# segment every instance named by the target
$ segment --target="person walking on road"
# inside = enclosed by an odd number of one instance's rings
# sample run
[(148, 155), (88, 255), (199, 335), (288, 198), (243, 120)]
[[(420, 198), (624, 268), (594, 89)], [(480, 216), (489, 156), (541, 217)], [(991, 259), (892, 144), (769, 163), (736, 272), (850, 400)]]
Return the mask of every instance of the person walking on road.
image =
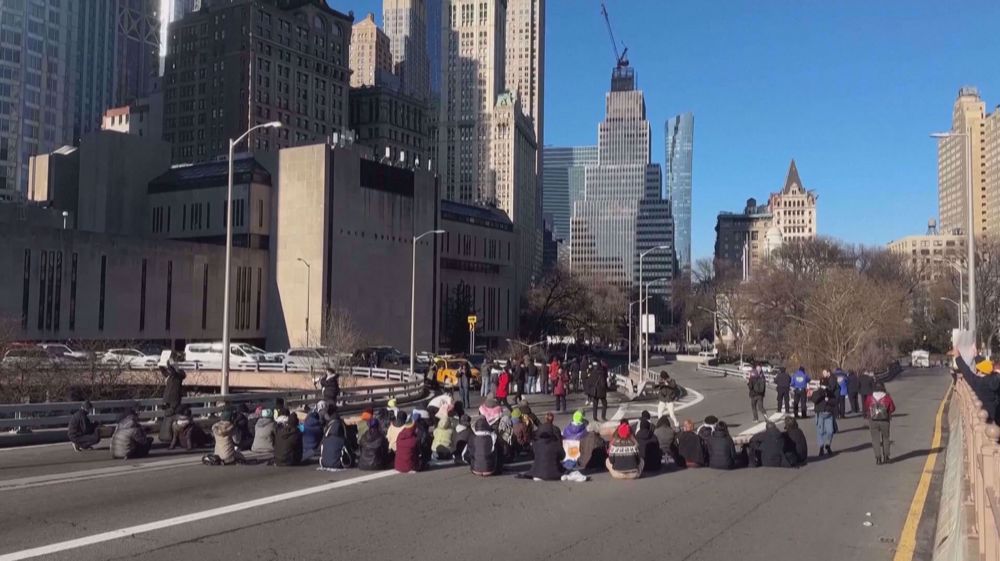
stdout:
[(69, 439), (74, 450), (77, 451), (88, 450), (99, 443), (100, 439), (100, 425), (92, 421), (89, 417), (89, 411), (93, 406), (89, 400), (82, 403), (80, 408), (74, 413), (68, 425), (67, 431)]
[(777, 401), (776, 402), (776, 408), (778, 412), (790, 413), (789, 400), (791, 385), (791, 376), (786, 372), (784, 368), (780, 368), (774, 377), (774, 381), (776, 388)]
[(875, 453), (877, 466), (890, 463), (890, 427), (891, 417), (895, 410), (895, 405), (893, 399), (887, 392), (883, 383), (879, 382), (875, 385), (874, 392), (866, 399), (865, 408), (868, 413), (872, 443), (872, 447)]
[(860, 395), (862, 406), (862, 413), (865, 419), (869, 418), (867, 409), (863, 406), (867, 401), (869, 397), (874, 391), (875, 379), (871, 372), (865, 370), (859, 378), (858, 383), (858, 391)]
[(668, 414), (674, 426), (679, 425), (675, 413), (675, 408), (676, 402), (681, 398), (681, 390), (675, 379), (671, 378), (666, 370), (660, 371), (660, 379), (658, 391), (658, 396), (659, 400), (658, 407), (658, 418)]
[(764, 399), (766, 391), (766, 382), (763, 373), (757, 368), (753, 369), (748, 377), (747, 383), (754, 422), (759, 421), (758, 412), (767, 420), (767, 414), (764, 405)]
[(832, 394), (826, 385), (823, 385), (814, 391), (811, 399), (814, 405), (816, 429), (817, 433), (817, 440), (820, 451), (818, 456), (828, 455), (832, 455), (831, 445), (835, 429), (835, 414), (837, 410), (837, 403), (835, 395)]
[(807, 418), (807, 394), (810, 378), (801, 365), (791, 379), (791, 386), (793, 390), (793, 409), (794, 417), (797, 418), (801, 415), (803, 419)]
[(850, 405), (850, 413), (853, 415), (859, 413), (861, 408), (858, 401), (859, 391), (859, 377), (857, 373), (853, 371), (849, 371), (847, 377), (847, 387), (848, 401)]
[(592, 383), (593, 405), (593, 416), (595, 423), (598, 419), (597, 416), (599, 404), (601, 412), (601, 419), (607, 422), (607, 399), (608, 387), (607, 370), (605, 364), (598, 364), (594, 370)]
[(838, 418), (842, 419), (846, 418), (846, 404), (848, 392), (848, 374), (838, 367), (835, 371), (834, 378), (835, 376), (838, 388), (838, 397), (837, 401), (838, 411)]

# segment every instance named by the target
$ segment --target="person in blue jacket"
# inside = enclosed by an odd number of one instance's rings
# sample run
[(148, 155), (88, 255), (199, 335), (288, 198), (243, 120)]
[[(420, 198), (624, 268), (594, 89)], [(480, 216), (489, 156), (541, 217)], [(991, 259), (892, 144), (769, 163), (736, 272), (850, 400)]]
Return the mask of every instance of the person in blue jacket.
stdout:
[(793, 390), (793, 410), (795, 418), (799, 418), (801, 411), (801, 418), (807, 418), (807, 391), (810, 380), (809, 376), (801, 365), (792, 377), (791, 386)]
[(848, 393), (848, 377), (847, 373), (838, 367), (834, 373), (839, 389), (839, 393), (837, 403), (838, 410), (836, 415), (841, 419), (846, 418), (846, 401)]
[(319, 448), (324, 436), (324, 424), (317, 411), (312, 411), (306, 417), (300, 428), (302, 435), (303, 452), (302, 461), (306, 461), (319, 453)]

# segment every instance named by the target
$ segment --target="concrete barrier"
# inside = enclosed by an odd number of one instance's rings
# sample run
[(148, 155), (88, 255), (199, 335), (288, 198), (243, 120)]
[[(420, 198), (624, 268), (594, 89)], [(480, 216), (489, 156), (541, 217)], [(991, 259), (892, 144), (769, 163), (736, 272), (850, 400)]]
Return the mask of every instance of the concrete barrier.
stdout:
[(948, 417), (949, 435), (945, 455), (945, 465), (943, 474), (941, 495), (935, 532), (935, 545), (932, 559), (936, 561), (970, 561), (978, 558), (978, 546), (975, 539), (970, 538), (970, 523), (974, 516), (974, 512), (964, 499), (969, 493), (968, 482), (965, 477), (963, 444), (965, 430), (958, 407), (950, 407)]

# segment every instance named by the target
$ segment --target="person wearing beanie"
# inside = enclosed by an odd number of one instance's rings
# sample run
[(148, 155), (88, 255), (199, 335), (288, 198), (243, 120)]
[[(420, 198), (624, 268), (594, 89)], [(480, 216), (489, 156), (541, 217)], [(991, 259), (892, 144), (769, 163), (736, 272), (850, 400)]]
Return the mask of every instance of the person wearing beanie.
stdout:
[(470, 465), (471, 473), (483, 477), (495, 475), (501, 471), (502, 463), (498, 436), (492, 429), (486, 419), (481, 417), (476, 422), (472, 436), (469, 441), (465, 453), (465, 460)]
[(74, 413), (67, 427), (67, 434), (73, 448), (77, 452), (84, 450), (88, 450), (100, 442), (100, 425), (92, 421), (89, 417), (89, 411), (94, 407), (89, 400), (82, 403), (80, 408)]
[(785, 417), (784, 424), (788, 448), (785, 455), (793, 467), (798, 467), (806, 464), (808, 456), (808, 447), (807, 440), (803, 432), (799, 427), (795, 418), (791, 417)]
[(520, 409), (516, 409), (511, 413), (512, 425), (512, 435), (515, 446), (518, 453), (523, 453), (530, 452), (533, 438), (534, 426), (522, 412)]
[(152, 445), (152, 438), (147, 436), (138, 419), (138, 415), (134, 408), (128, 408), (121, 416), (112, 435), (110, 449), (113, 458), (120, 459), (133, 459), (147, 456)]
[(265, 453), (273, 453), (274, 449), (274, 441), (276, 424), (273, 418), (272, 410), (268, 409), (263, 409), (260, 416), (257, 420), (254, 429), (254, 436), (250, 451)]
[(274, 437), (274, 463), (278, 466), (293, 466), (301, 463), (303, 454), (302, 432), (298, 429), (298, 418), (285, 408), (280, 410), (278, 417), (275, 419), (276, 425)]
[(635, 479), (641, 476), (645, 462), (641, 455), (636, 438), (632, 435), (631, 427), (626, 419), (622, 419), (614, 433), (608, 448), (608, 455), (605, 464), (608, 471), (614, 479)]
[(370, 407), (369, 409), (364, 410), (356, 424), (357, 434), (356, 436), (359, 443), (368, 429), (369, 427), (369, 423), (374, 417), (374, 412)]
[(702, 425), (698, 427), (697, 434), (703, 439), (709, 438), (714, 431), (719, 420), (715, 415), (708, 415), (705, 419)]
[(325, 429), (319, 452), (319, 471), (338, 471), (352, 467), (354, 463), (354, 458), (347, 444), (346, 426), (338, 416), (332, 419)]
[(172, 430), (172, 439), (168, 449), (175, 449), (178, 445), (189, 451), (210, 445), (213, 441), (193, 419), (192, 411), (190, 405), (182, 405), (174, 418)]
[(440, 418), (433, 432), (433, 439), (431, 445), (434, 459), (439, 460), (451, 460), (453, 456), (452, 448), (455, 435), (455, 430), (452, 428), (451, 421), (448, 417)]
[(397, 472), (404, 473), (414, 473), (421, 470), (423, 463), (421, 457), (421, 437), (416, 426), (416, 422), (411, 419), (409, 422), (403, 425), (396, 435), (395, 443), (395, 450), (394, 467)]
[(708, 467), (715, 469), (730, 470), (736, 468), (736, 459), (737, 455), (734, 442), (729, 433), (727, 424), (723, 421), (717, 421), (715, 429), (706, 441), (706, 448), (708, 452)]
[(559, 430), (553, 424), (554, 416), (547, 414), (544, 422), (537, 431), (532, 444), (533, 456), (533, 462), (531, 468), (525, 473), (525, 477), (531, 478), (537, 481), (559, 481), (563, 475), (562, 462), (565, 454), (560, 441)]
[(302, 424), (303, 444), (303, 461), (309, 460), (319, 452), (319, 448), (323, 439), (325, 423), (320, 416), (320, 413), (314, 411), (307, 414)]
[(658, 471), (662, 468), (663, 456), (664, 453), (654, 432), (650, 420), (650, 416), (647, 411), (643, 411), (635, 436), (641, 456), (644, 461), (644, 469), (648, 471)]
[(359, 439), (359, 450), (358, 469), (370, 471), (387, 469), (392, 463), (393, 459), (388, 447), (388, 441), (382, 432), (379, 421), (372, 419), (367, 423), (368, 427)]
[(399, 434), (407, 423), (408, 417), (405, 411), (399, 410), (396, 414), (386, 432), (386, 436), (388, 441), (389, 450), (394, 454), (396, 450), (396, 442)]

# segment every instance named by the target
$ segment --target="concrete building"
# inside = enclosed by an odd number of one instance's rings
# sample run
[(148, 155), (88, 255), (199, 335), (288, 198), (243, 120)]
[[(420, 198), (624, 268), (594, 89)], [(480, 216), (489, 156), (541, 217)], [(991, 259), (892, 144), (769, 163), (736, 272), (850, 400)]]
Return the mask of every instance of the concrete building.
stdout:
[(953, 107), (951, 131), (964, 134), (969, 136), (943, 138), (938, 141), (938, 177), (940, 230), (944, 232), (968, 231), (968, 197), (967, 164), (969, 147), (971, 142), (971, 152), (973, 203), (973, 227), (976, 235), (982, 235), (988, 229), (987, 212), (988, 195), (986, 187), (985, 146), (986, 120), (985, 105), (976, 87), (961, 87)]
[(984, 185), (986, 196), (985, 233), (994, 238), (1000, 237), (1000, 105), (984, 120), (984, 145), (983, 154), (985, 170)]
[(499, 95), (505, 90), (505, 60), (506, 0), (445, 0), (442, 42), (443, 71), (438, 138), (438, 165), (443, 198), (469, 203), (490, 202), (491, 189), (490, 148), (492, 129), (492, 114)]
[(167, 52), (175, 47), (169, 41), (169, 35), (168, 30), (170, 24), (181, 19), (189, 13), (201, 8), (202, 0), (160, 0), (160, 17), (161, 23), (160, 28), (159, 71), (160, 77), (164, 74)]
[(78, 208), (80, 160), (80, 153), (78, 148), (71, 146), (65, 146), (50, 153), (34, 156), (30, 159), (27, 197), (29, 201), (45, 204), (70, 212), (75, 224), (76, 212)]
[(805, 189), (799, 176), (797, 168), (793, 158), (789, 168), (784, 185), (781, 190), (770, 195), (768, 204), (769, 210), (773, 217), (773, 225), (778, 228), (784, 240), (795, 240), (815, 237), (817, 230), (817, 193)]
[(442, 65), (442, 36), (443, 28), (444, 0), (430, 0), (425, 3), (426, 13), (427, 39), (427, 54), (429, 70), (429, 77), (430, 97), (436, 100), (440, 97), (443, 72)]
[[(268, 344), (275, 348), (305, 344), (307, 332), (312, 343), (323, 340), (325, 319), (332, 316), (349, 317), (365, 341), (409, 349), (411, 272), (414, 237), (437, 227), (440, 200), (433, 174), (400, 168), (362, 158), (360, 148), (316, 144), (282, 150), (279, 157), (279, 175), (274, 228), (273, 260), (275, 288), (271, 303)], [(434, 343), (437, 287), (436, 242), (429, 235), (418, 242), (416, 289), (416, 348), (432, 349)]]
[(463, 204), (445, 200), (441, 202), (439, 227), (447, 232), (438, 239), (440, 270), (438, 285), (438, 307), (439, 343), (442, 348), (461, 352), (467, 350), (464, 336), (467, 331), (467, 315), (477, 315), (476, 345), (492, 346), (503, 343), (505, 338), (514, 337), (518, 330), (520, 306), (520, 293), (517, 286), (518, 248), (513, 224), (501, 209)]
[(530, 120), (521, 111), (519, 100), (512, 93), (505, 93), (499, 96), (492, 120), (491, 143), (490, 149), (493, 190), (492, 198), (500, 209), (513, 219), (518, 247), (518, 288), (525, 291), (532, 280), (540, 274), (542, 253), (542, 230), (540, 210), (537, 205), (538, 192), (537, 187), (536, 159), (537, 149)]
[(543, 214), (552, 214), (554, 238), (570, 244), (570, 220), (574, 203), (583, 198), (584, 186), (584, 171), (587, 166), (597, 164), (597, 146), (557, 147), (544, 147), (542, 180)]
[(161, 91), (147, 97), (139, 99), (128, 105), (108, 109), (104, 114), (100, 130), (107, 130), (151, 138), (157, 140), (162, 139), (163, 107), (163, 95)]
[[(428, 4), (437, 4), (437, 23), (440, 27), (440, 7), (442, 0), (383, 0), (383, 24), (387, 35), (391, 43), (391, 72), (400, 78), (401, 90), (405, 95), (426, 102), (430, 96), (430, 70), (428, 56), (429, 39), (428, 28)], [(434, 36), (440, 41), (440, 28)]]
[[(149, 181), (145, 214), (147, 218), (144, 236), (156, 238), (225, 245), (228, 166), (226, 161), (174, 165), (170, 170)], [(233, 179), (233, 246), (243, 248), (268, 249), (270, 244), (273, 192), (272, 174), (249, 154), (239, 154), (234, 160)]]
[(233, 0), (229, 2), (210, 2), (170, 25), (168, 50), (164, 80), (164, 139), (171, 143), (173, 163), (211, 160), (227, 152), (229, 139), (238, 137), (252, 126), (278, 120), (284, 124), (281, 128), (255, 131), (241, 148), (260, 153), (277, 152), (280, 148), (325, 140), (331, 134), (348, 128), (349, 54), (352, 19), (318, 0)]
[[(659, 318), (664, 318), (672, 298), (672, 283), (677, 267), (674, 245), (675, 235), (675, 228), (671, 202), (662, 196), (662, 174), (659, 165), (654, 164), (646, 167), (645, 193), (638, 203), (635, 239), (635, 250), (637, 256), (656, 247), (666, 246), (667, 249), (652, 251), (643, 260), (641, 273), (637, 257), (634, 263), (634, 278), (643, 284), (644, 289), (649, 284), (649, 294), (655, 297), (650, 304), (649, 310)], [(654, 282), (664, 278), (666, 281)]]
[(589, 275), (618, 287), (627, 293), (633, 289), (638, 279), (638, 259), (637, 244), (639, 204), (646, 196), (661, 187), (659, 168), (650, 162), (650, 126), (647, 119), (643, 92), (635, 88), (635, 74), (631, 67), (621, 64), (613, 70), (611, 90), (606, 94), (606, 115), (598, 129), (598, 162), (585, 168), (585, 190), (583, 198), (574, 203), (571, 225), (571, 267), (574, 272)]
[(749, 198), (742, 213), (722, 212), (717, 215), (715, 250), (716, 271), (723, 269), (741, 271), (744, 279), (748, 277), (759, 268), (768, 255), (781, 242), (774, 239), (773, 216), (766, 205), (758, 205), (756, 199)]
[(379, 83), (380, 74), (393, 74), (393, 56), (391, 51), (389, 37), (376, 25), (373, 13), (368, 13), (365, 18), (354, 24), (351, 35), (349, 60), (351, 73), (350, 86), (354, 88), (365, 86), (373, 86)]
[(421, 167), (426, 170), (431, 156), (430, 151), (435, 142), (430, 122), (437, 117), (423, 102), (388, 86), (367, 86), (358, 88), (351, 88), (350, 95), (349, 126), (355, 133), (355, 142), (371, 148), (375, 157), (395, 163)]
[(924, 281), (935, 280), (949, 274), (954, 264), (964, 268), (964, 261), (967, 255), (966, 246), (967, 237), (963, 234), (947, 233), (942, 233), (938, 231), (935, 220), (931, 219), (928, 223), (927, 233), (923, 235), (910, 235), (890, 242), (886, 245), (892, 253), (902, 256), (906, 264)]
[(686, 275), (690, 275), (691, 263), (691, 217), (694, 121), (693, 113), (683, 113), (672, 117), (666, 122), (665, 133), (666, 198), (671, 201), (675, 231), (675, 250), (677, 257), (678, 270)]
[[(544, 146), (544, 113), (545, 27), (546, 0), (507, 0), (505, 39), (505, 79), (506, 89), (514, 93), (520, 101), (522, 109), (533, 121), (535, 137), (538, 146)], [(542, 174), (543, 153), (539, 152), (537, 156), (536, 172)], [(539, 212), (542, 202), (538, 200)]]
[(79, 3), (56, 0), (38, 0), (31, 2), (0, 2), (0, 18), (4, 29), (0, 36), (0, 201), (22, 199), (27, 191), (30, 156), (50, 152), (64, 145), (72, 144), (75, 107), (74, 96), (76, 54), (75, 31)]
[(101, 128), (103, 114), (110, 108), (123, 106), (152, 94), (158, 82), (161, 21), (160, 0), (90, 0), (76, 3), (78, 15), (74, 69), (76, 76), (75, 100), (76, 106), (73, 138), (78, 139), (90, 132)]

